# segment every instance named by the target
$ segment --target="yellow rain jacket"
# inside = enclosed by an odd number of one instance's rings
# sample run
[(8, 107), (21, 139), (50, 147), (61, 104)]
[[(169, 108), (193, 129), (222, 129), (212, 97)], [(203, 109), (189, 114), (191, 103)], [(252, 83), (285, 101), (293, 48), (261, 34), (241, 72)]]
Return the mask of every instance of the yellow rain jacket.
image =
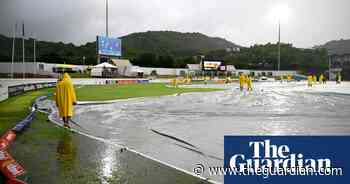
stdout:
[(58, 83), (56, 87), (56, 94), (55, 98), (56, 102), (59, 112), (59, 116), (62, 117), (71, 117), (73, 114), (73, 104), (76, 103), (76, 96), (71, 78), (70, 77), (67, 73), (65, 73), (62, 80), (59, 82)]
[(337, 81), (340, 82), (342, 81), (342, 77), (341, 74), (338, 74), (338, 76)]
[(316, 75), (311, 76), (313, 77), (313, 81), (315, 85), (317, 81), (317, 79)]
[(322, 73), (319, 78), (319, 82), (322, 83), (324, 81), (324, 77)]
[(313, 76), (309, 75), (307, 78), (308, 82), (308, 86), (310, 86), (310, 88), (313, 84)]
[(239, 77), (240, 88), (243, 88), (246, 82), (245, 76), (241, 74)]
[(246, 76), (246, 81), (248, 90), (250, 91), (254, 90), (252, 88), (252, 79), (249, 75), (247, 78)]
[(178, 87), (178, 80), (176, 78), (171, 80), (171, 85), (174, 87)]

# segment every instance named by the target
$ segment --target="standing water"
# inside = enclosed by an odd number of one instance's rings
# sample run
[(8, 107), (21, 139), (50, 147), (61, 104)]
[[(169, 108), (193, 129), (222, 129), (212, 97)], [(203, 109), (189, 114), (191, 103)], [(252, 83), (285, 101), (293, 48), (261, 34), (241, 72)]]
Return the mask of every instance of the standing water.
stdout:
[[(240, 92), (237, 85), (198, 85), (193, 87), (224, 88), (228, 90), (217, 92), (185, 94), (178, 96), (172, 96), (156, 97), (117, 102), (112, 104), (79, 106), (76, 110), (75, 120), (79, 122), (92, 135), (106, 139), (116, 144), (123, 145), (190, 172), (196, 164), (202, 164), (206, 166), (223, 166), (224, 135), (350, 135), (350, 84), (346, 83), (339, 85), (332, 83), (325, 85), (318, 85), (312, 88), (308, 88), (305, 83), (267, 83), (257, 83), (253, 92)], [(222, 182), (224, 177), (216, 176), (209, 176), (214, 180)]]

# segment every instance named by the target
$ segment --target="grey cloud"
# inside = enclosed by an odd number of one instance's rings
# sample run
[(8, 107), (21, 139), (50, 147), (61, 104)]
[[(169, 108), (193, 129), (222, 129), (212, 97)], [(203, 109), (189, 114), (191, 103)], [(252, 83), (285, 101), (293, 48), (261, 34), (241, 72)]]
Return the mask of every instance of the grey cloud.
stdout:
[[(292, 43), (299, 47), (310, 47), (333, 39), (350, 38), (350, 26), (348, 22), (350, 15), (349, 7), (350, 1), (346, 0), (256, 0), (177, 0), (131, 0), (125, 1), (109, 0), (110, 8), (110, 35), (119, 37), (134, 32), (140, 32), (150, 30), (172, 30), (186, 32), (201, 32), (213, 36), (223, 37), (238, 44), (248, 46), (257, 43), (277, 42), (277, 22), (270, 21), (266, 18), (273, 6), (277, 4), (288, 4), (291, 13), (288, 22), (282, 22), (282, 41)], [(94, 40), (96, 35), (105, 33), (105, 0), (0, 0), (0, 33), (8, 36), (16, 20), (19, 24), (24, 19), (28, 35), (32, 33), (41, 40), (72, 42), (76, 44), (82, 44)]]

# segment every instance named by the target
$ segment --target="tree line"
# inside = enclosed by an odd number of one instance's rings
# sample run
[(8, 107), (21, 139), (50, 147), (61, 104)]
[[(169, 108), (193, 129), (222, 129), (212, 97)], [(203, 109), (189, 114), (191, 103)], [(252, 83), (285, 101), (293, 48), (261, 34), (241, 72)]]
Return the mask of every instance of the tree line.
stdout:
[[(208, 51), (198, 50), (187, 50), (186, 54), (173, 53), (171, 49), (164, 51), (158, 51), (136, 49), (129, 46), (124, 46), (122, 51), (125, 59), (129, 59), (134, 65), (146, 67), (181, 68), (186, 67), (186, 64), (200, 63), (200, 55), (204, 55), (205, 59), (216, 60), (222, 60), (226, 64), (231, 64), (240, 69), (253, 69), (270, 70), (277, 69), (278, 57), (278, 48), (277, 44), (268, 43), (264, 45), (254, 45), (250, 47), (241, 47), (239, 52), (234, 52), (226, 50), (225, 48)], [(41, 41), (37, 43), (37, 62), (55, 63), (78, 64), (94, 65), (97, 63), (96, 52), (96, 42), (91, 42), (81, 46), (76, 46), (72, 44), (65, 44), (61, 42), (55, 43)], [(322, 48), (314, 49), (305, 49), (293, 47), (294, 45), (281, 43), (281, 70), (297, 70), (306, 73), (319, 73), (328, 69), (328, 58), (327, 50)], [(0, 37), (0, 62), (11, 62), (12, 38)], [(33, 40), (26, 40), (26, 61), (33, 61)], [(22, 52), (21, 39), (16, 39), (15, 62), (22, 62)]]

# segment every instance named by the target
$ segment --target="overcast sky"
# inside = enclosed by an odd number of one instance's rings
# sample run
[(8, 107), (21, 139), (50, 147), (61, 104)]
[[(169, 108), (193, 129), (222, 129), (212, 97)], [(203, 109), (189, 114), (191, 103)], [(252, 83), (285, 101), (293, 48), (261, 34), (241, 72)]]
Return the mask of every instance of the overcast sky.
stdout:
[[(350, 0), (146, 0), (109, 0), (109, 18), (110, 36), (117, 37), (126, 35), (135, 32), (142, 32), (150, 30), (168, 30), (186, 32), (199, 32), (216, 37), (222, 37), (237, 44), (244, 46), (249, 46), (257, 43), (262, 44), (269, 42), (276, 42), (278, 37), (278, 20), (281, 19), (281, 40), (292, 44), (298, 47), (310, 47), (324, 43), (330, 40), (350, 38)], [(34, 35), (41, 40), (72, 42), (77, 45), (84, 44), (89, 41), (94, 41), (96, 35), (105, 34), (105, 0), (0, 0), (0, 34), (9, 35), (16, 22), (21, 23), (24, 19), (26, 34)]]

